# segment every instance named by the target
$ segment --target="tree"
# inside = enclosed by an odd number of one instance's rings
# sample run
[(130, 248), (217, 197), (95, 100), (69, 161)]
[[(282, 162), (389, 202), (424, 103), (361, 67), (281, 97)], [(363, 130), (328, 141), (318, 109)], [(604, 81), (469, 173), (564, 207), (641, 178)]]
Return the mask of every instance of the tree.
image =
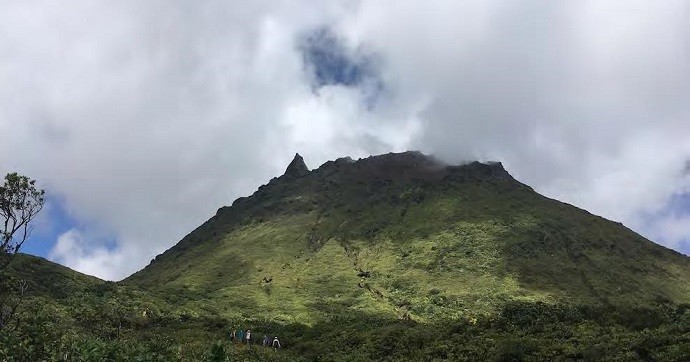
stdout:
[(13, 258), (20, 250), (22, 246), (29, 236), (33, 228), (32, 221), (42, 209), (45, 201), (45, 191), (37, 189), (34, 180), (16, 173), (7, 173), (4, 183), (0, 188), (0, 238), (0, 329), (7, 327), (17, 311), (27, 287), (26, 281), (18, 279), (6, 271)]
[(19, 252), (22, 246), (29, 236), (33, 228), (31, 222), (42, 209), (45, 201), (45, 191), (37, 189), (35, 185), (35, 180), (30, 179), (26, 176), (19, 175), (16, 173), (8, 173), (5, 177), (5, 182), (0, 188), (0, 220), (3, 224), (0, 230), (0, 270), (4, 270), (8, 265), (14, 255)]

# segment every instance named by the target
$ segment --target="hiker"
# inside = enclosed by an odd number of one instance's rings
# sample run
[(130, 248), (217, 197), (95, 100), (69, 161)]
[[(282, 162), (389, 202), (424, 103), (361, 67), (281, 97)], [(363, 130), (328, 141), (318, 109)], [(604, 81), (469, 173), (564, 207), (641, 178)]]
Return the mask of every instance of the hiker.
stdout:
[(275, 349), (281, 348), (281, 345), (277, 336), (275, 336), (273, 340), (272, 345)]
[(246, 333), (246, 342), (248, 346), (250, 344), (251, 336), (251, 330), (248, 329)]
[(269, 347), (270, 341), (270, 340), (268, 336), (266, 335), (264, 335), (262, 343), (262, 345), (267, 347), (268, 345)]
[(237, 339), (241, 344), (244, 340), (244, 331), (241, 329), (240, 328), (237, 334)]
[(234, 330), (231, 330), (230, 336), (230, 340), (232, 343), (235, 339), (236, 335)]

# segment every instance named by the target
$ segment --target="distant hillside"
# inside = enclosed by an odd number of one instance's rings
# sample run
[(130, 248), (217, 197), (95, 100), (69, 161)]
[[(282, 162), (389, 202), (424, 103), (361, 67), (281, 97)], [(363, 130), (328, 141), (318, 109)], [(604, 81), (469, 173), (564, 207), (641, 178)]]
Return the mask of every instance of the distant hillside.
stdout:
[(26, 254), (17, 254), (15, 258), (10, 265), (10, 270), (14, 276), (21, 280), (26, 281), (26, 294), (29, 296), (40, 296), (58, 298), (65, 298), (75, 293), (91, 291), (97, 286), (107, 283), (95, 277), (83, 274), (61, 265), (52, 262), (43, 258)]
[(612, 222), (567, 204), (544, 197), (513, 178), (499, 163), (471, 163), (452, 167), (415, 151), (370, 157), (356, 161), (346, 158), (328, 162), (310, 172), (298, 155), (282, 176), (261, 187), (251, 196), (234, 201), (163, 254), (156, 257), (150, 265), (126, 279), (123, 284), (141, 287), (177, 304), (193, 309), (211, 311), (224, 316), (307, 322), (319, 320), (322, 316), (352, 312), (375, 316), (420, 320), (467, 317), (493, 313), (515, 301), (607, 306), (639, 306), (669, 302), (690, 303), (690, 258), (648, 241), (619, 223)]

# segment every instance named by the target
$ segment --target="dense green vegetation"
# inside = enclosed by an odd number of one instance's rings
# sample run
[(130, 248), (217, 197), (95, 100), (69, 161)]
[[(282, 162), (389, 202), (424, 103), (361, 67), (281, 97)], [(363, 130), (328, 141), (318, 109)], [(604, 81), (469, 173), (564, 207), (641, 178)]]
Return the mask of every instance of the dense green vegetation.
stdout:
[(194, 308), (212, 310), (227, 318), (266, 318), (288, 322), (312, 323), (330, 315), (333, 304), (377, 316), (428, 321), (440, 318), (470, 318), (494, 313), (511, 301), (627, 306), (651, 305), (666, 301), (690, 303), (690, 262), (687, 257), (648, 241), (623, 226), (537, 194), (532, 189), (514, 180), (499, 164), (472, 164), (452, 168), (441, 166), (421, 154), (407, 153), (378, 156), (356, 162), (345, 160), (330, 162), (302, 177), (274, 179), (251, 196), (219, 210), (218, 214), (152, 262), (148, 267), (128, 278), (124, 283), (156, 291), (173, 302)]
[[(95, 361), (109, 360), (170, 361), (203, 360), (209, 361), (256, 360), (272, 361), (317, 360), (365, 361), (374, 360), (543, 360), (686, 361), (690, 353), (690, 305), (661, 304), (656, 306), (632, 309), (602, 307), (555, 305), (538, 302), (523, 302), (507, 304), (499, 313), (468, 320), (447, 319), (428, 323), (379, 317), (335, 309), (332, 316), (312, 325), (256, 320), (228, 320), (217, 317), (196, 317), (162, 313), (143, 316), (131, 304), (134, 295), (109, 296), (105, 298), (86, 300), (81, 305), (73, 304), (63, 310), (79, 317), (73, 324), (45, 310), (45, 304), (28, 307), (21, 330), (0, 336), (0, 359), (7, 361), (42, 360), (40, 359)], [(229, 341), (230, 329), (248, 325), (254, 332), (256, 344), (265, 332), (281, 336), (285, 348), (278, 351), (255, 344), (250, 347)], [(107, 305), (121, 307), (120, 314), (114, 313)], [(91, 321), (82, 319), (84, 313), (90, 313)]]
[[(618, 224), (542, 196), (512, 178), (499, 164), (472, 164), (448, 167), (418, 153), (382, 155), (358, 161), (339, 159), (310, 172), (297, 158), (284, 175), (261, 187), (253, 196), (236, 200), (137, 273), (119, 283), (102, 282), (34, 257), (18, 258), (15, 265), (18, 277), (30, 280), (31, 291), (24, 305), (20, 328), (0, 338), (0, 360), (324, 360), (678, 360), (690, 360), (690, 258), (657, 245)], [(285, 347), (279, 350), (229, 343), (231, 329), (252, 328), (257, 343), (264, 334), (279, 335)]]

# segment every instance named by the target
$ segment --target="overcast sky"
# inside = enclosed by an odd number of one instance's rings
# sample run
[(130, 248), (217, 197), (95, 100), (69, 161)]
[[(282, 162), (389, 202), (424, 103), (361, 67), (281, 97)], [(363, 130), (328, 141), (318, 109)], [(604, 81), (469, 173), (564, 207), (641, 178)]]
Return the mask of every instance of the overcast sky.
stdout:
[(296, 151), (303, 155), (311, 169), (332, 158), (418, 149), (455, 163), (478, 159), (502, 161), (511, 174), (540, 192), (624, 224), (660, 244), (690, 255), (690, 5), (683, 1), (318, 1), (51, 1), (12, 0), (0, 2), (0, 173), (17, 171), (37, 179), (51, 197), (26, 250), (89, 274), (116, 281), (145, 266), (153, 258), (237, 197), (251, 194), (259, 185), (282, 173)]

